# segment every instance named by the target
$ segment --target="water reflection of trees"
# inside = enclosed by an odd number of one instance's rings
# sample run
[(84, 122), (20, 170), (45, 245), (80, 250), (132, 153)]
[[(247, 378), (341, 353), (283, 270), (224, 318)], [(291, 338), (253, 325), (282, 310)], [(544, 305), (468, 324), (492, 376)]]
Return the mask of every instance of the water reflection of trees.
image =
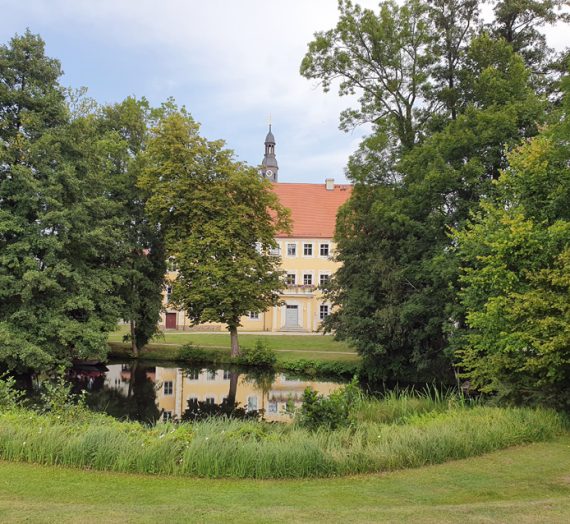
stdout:
[(160, 418), (160, 411), (157, 406), (155, 384), (147, 375), (150, 368), (141, 365), (136, 361), (132, 361), (124, 370), (128, 375), (128, 388), (126, 393), (118, 389), (105, 387), (103, 378), (101, 382), (97, 380), (89, 386), (90, 393), (87, 397), (87, 404), (90, 409), (106, 413), (117, 418), (125, 418), (153, 425)]
[[(260, 372), (261, 371), (244, 373), (235, 369), (229, 371), (229, 388), (228, 395), (219, 403), (208, 401), (200, 401), (194, 397), (187, 400), (187, 408), (182, 415), (182, 421), (190, 421), (203, 420), (212, 417), (224, 417), (236, 419), (258, 419), (262, 417), (264, 410), (262, 409), (251, 410), (246, 406), (241, 406), (236, 402), (237, 390), (240, 376), (243, 374), (243, 381), (248, 382), (254, 382), (256, 389), (261, 390), (264, 399), (275, 378), (274, 373)], [(187, 373), (193, 373), (194, 370), (188, 370)]]

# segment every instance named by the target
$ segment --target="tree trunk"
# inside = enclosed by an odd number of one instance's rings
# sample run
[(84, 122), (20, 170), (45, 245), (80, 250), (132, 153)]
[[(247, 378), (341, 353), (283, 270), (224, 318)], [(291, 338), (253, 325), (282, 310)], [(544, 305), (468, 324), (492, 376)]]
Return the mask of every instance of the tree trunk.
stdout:
[(236, 357), (240, 355), (240, 351), (238, 337), (237, 326), (233, 325), (229, 327), (231, 342), (231, 355), (232, 357)]
[(132, 320), (130, 321), (130, 325), (131, 343), (132, 353), (134, 357), (138, 357), (139, 353), (136, 341), (135, 332), (135, 322), (136, 321)]
[(230, 371), (230, 386), (228, 395), (227, 400), (229, 405), (233, 408), (236, 402), (237, 388), (238, 383), (239, 373), (234, 371)]

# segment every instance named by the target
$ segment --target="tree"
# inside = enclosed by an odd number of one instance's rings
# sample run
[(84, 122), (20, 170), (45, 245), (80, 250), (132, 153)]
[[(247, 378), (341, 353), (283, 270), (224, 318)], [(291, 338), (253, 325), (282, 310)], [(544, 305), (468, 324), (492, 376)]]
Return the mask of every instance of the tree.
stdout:
[(379, 15), (368, 9), (364, 9), (348, 0), (339, 0), (340, 19), (336, 27), (328, 31), (316, 33), (302, 62), (300, 72), (306, 78), (319, 80), (326, 92), (338, 79), (340, 96), (359, 94), (359, 109), (347, 109), (341, 116), (341, 127), (347, 129), (357, 124), (371, 122), (388, 127), (398, 138), (402, 147), (409, 149), (413, 146), (433, 111), (435, 102), (429, 97), (433, 86), (431, 77), (435, 60), (432, 51), (434, 32), (426, 4), (417, 0), (408, 0), (402, 7), (392, 1), (381, 2)]
[(106, 173), (106, 144), (99, 142), (93, 117), (71, 118), (58, 79), (61, 73), (59, 62), (44, 56), (44, 43), (39, 37), (28, 33), (12, 38), (10, 45), (0, 47), (0, 353), (1, 361), (10, 368), (41, 369), (72, 358), (89, 358), (105, 355), (107, 334), (117, 324), (119, 303), (112, 292), (121, 281), (115, 270), (123, 254), (120, 236), (114, 216), (117, 206), (107, 198)]
[(378, 136), (367, 139), (358, 153), (349, 162), (348, 174), (356, 183), (351, 199), (341, 211), (337, 221), (337, 258), (342, 264), (332, 281), (328, 298), (337, 306), (325, 323), (325, 328), (336, 333), (336, 337), (350, 341), (367, 360), (367, 369), (376, 371), (383, 379), (445, 377), (451, 372), (448, 349), (455, 324), (463, 322), (463, 312), (456, 299), (458, 265), (448, 233), (450, 227), (461, 227), (482, 197), (494, 193), (494, 180), (505, 163), (505, 146), (513, 147), (523, 138), (535, 134), (544, 107), (529, 85), (529, 75), (523, 63), (506, 42), (493, 40), (484, 35), (471, 41), (464, 59), (458, 89), (464, 101), (455, 119), (450, 117), (446, 125), (403, 154), (386, 153), (390, 138)]
[(98, 113), (98, 124), (102, 139), (113, 145), (110, 149), (109, 197), (120, 206), (122, 240), (127, 252), (118, 269), (123, 280), (116, 293), (122, 299), (121, 318), (129, 322), (130, 331), (127, 337), (131, 344), (133, 355), (138, 356), (139, 351), (158, 330), (158, 324), (162, 302), (162, 292), (166, 267), (166, 258), (162, 234), (159, 225), (149, 220), (145, 210), (146, 196), (137, 184), (142, 167), (142, 155), (145, 149), (151, 127), (160, 114), (164, 113), (164, 108), (152, 110), (145, 99), (137, 100), (131, 97), (118, 104), (103, 107)]
[(545, 35), (537, 28), (547, 25), (553, 25), (560, 21), (570, 21), (570, 15), (564, 11), (570, 4), (567, 0), (501, 0), (494, 3), (495, 20), (489, 25), (494, 35), (505, 39), (512, 47), (515, 52), (520, 54), (525, 60), (527, 65), (534, 71), (543, 73), (548, 65), (548, 60), (553, 51), (547, 47)]
[[(465, 374), (475, 387), (516, 402), (544, 402), (567, 409), (570, 403), (567, 385), (570, 380), (570, 277), (570, 215), (567, 204), (570, 199), (570, 148), (568, 144), (570, 100), (567, 94), (561, 120), (509, 154), (509, 167), (502, 172), (498, 182), (499, 193), (496, 199), (488, 199), (466, 228), (455, 233), (462, 265), (461, 300), (467, 310), (467, 328), (460, 338), (456, 354)], [(566, 78), (567, 93), (570, 86)]]
[(275, 247), (276, 232), (288, 229), (288, 215), (271, 189), (271, 184), (261, 179), (254, 169), (232, 160), (232, 152), (224, 148), (221, 141), (207, 141), (198, 134), (199, 126), (183, 111), (162, 119), (149, 142), (146, 154), (146, 163), (140, 184), (150, 194), (147, 204), (148, 211), (160, 223), (165, 236), (168, 255), (176, 258), (178, 274), (173, 284), (172, 304), (184, 309), (192, 323), (221, 322), (227, 326), (231, 336), (232, 356), (239, 354), (237, 329), (241, 318), (249, 311), (260, 312), (278, 303), (278, 292), (284, 285), (279, 267), (280, 259), (268, 255), (269, 250)]

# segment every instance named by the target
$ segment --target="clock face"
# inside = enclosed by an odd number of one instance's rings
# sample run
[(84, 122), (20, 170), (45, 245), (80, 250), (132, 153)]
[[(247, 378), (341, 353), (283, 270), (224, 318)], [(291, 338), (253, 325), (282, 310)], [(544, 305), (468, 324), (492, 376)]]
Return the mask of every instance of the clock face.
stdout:
[(269, 170), (266, 171), (266, 176), (269, 177), (273, 176), (273, 171), (269, 169)]

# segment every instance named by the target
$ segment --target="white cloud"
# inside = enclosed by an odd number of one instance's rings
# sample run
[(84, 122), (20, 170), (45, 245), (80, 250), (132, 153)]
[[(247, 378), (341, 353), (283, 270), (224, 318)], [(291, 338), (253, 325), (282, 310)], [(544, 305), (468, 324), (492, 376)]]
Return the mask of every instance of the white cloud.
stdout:
[[(46, 28), (70, 42), (88, 38), (93, 47), (90, 59), (111, 49), (114, 53), (105, 58), (109, 61), (147, 59), (148, 63), (136, 79), (137, 95), (147, 95), (153, 100), (160, 100), (173, 93), (201, 121), (208, 136), (226, 138), (241, 158), (253, 163), (260, 162), (267, 117), (272, 112), (282, 179), (290, 181), (320, 181), (326, 176), (341, 177), (349, 153), (354, 150), (363, 130), (347, 135), (337, 130), (339, 112), (350, 104), (350, 100), (338, 97), (335, 93), (323, 94), (321, 89), (299, 75), (300, 62), (315, 31), (329, 29), (335, 25), (337, 17), (337, 0), (128, 0), (27, 0), (1, 7), (6, 24), (12, 22), (19, 33), (27, 26)], [(110, 93), (115, 89), (117, 99), (132, 93), (132, 87), (120, 89), (121, 76), (103, 63), (98, 65), (98, 73)], [(379, 0), (366, 0), (358, 3), (375, 9)], [(562, 32), (549, 30), (559, 40), (564, 38)]]

